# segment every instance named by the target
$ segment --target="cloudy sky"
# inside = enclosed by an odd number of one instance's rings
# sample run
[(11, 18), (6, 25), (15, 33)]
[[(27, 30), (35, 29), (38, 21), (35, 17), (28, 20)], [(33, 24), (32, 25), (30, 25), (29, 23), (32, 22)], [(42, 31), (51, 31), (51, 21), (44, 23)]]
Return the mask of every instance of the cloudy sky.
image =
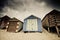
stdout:
[[(0, 1), (0, 16), (8, 15), (9, 17), (15, 17), (20, 20), (23, 21), (27, 17), (31, 15), (34, 15), (42, 19), (45, 15), (54, 9), (60, 10), (59, 7), (60, 7), (60, 3), (58, 3), (58, 6), (57, 3), (53, 0), (53, 4), (52, 4), (51, 0), (48, 1), (47, 0), (6, 0), (4, 1), (4, 0), (2, 0)], [(56, 6), (55, 3), (56, 3)], [(52, 6), (53, 5), (53, 6)]]

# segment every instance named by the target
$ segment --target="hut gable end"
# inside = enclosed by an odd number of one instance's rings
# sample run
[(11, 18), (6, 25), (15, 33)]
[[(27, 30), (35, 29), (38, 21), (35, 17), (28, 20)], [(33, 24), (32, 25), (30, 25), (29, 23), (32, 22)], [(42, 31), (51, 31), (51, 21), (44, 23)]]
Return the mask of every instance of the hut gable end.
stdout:
[(12, 18), (8, 21), (14, 21), (23, 23), (23, 22), (14, 17), (15, 18)]
[(25, 19), (41, 19), (33, 15), (30, 16)]
[(49, 15), (60, 15), (60, 11), (53, 9), (55, 10), (53, 10), (47, 14), (45, 16), (42, 20), (42, 21)]
[(5, 21), (10, 19), (10, 17), (6, 15), (3, 17), (2, 16), (2, 21)]
[(13, 18), (9, 20), (7, 31), (12, 32), (17, 32), (21, 30), (22, 28), (23, 23), (19, 20), (17, 18)]
[(23, 30), (24, 32), (28, 31), (29, 32), (42, 32), (42, 28), (41, 19), (33, 15), (30, 16), (25, 19), (24, 18)]

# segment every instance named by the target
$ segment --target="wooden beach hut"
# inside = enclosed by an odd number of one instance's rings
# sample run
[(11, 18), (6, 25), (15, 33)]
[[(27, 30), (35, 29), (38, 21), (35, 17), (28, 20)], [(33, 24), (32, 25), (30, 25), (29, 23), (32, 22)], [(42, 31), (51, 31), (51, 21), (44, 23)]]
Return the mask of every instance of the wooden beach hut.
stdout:
[(42, 32), (42, 26), (41, 19), (33, 15), (30, 16), (24, 19), (23, 29), (24, 33), (29, 32)]
[[(59, 35), (60, 29), (60, 11), (54, 10), (53, 10), (47, 14), (42, 20), (42, 24), (44, 28), (47, 28), (50, 33), (51, 31), (52, 29), (52, 31), (56, 29), (56, 31), (59, 37), (60, 33)], [(56, 28), (54, 29), (51, 28)], [(50, 29), (51, 29), (51, 30), (50, 31)]]
[(18, 32), (22, 30), (23, 22), (17, 19), (17, 18), (13, 18), (9, 20), (8, 24), (9, 25), (5, 27), (7, 27), (7, 31), (10, 32)]
[(1, 26), (2, 29), (6, 29), (7, 24), (10, 19), (10, 17), (6, 15), (2, 17), (1, 20), (2, 21)]

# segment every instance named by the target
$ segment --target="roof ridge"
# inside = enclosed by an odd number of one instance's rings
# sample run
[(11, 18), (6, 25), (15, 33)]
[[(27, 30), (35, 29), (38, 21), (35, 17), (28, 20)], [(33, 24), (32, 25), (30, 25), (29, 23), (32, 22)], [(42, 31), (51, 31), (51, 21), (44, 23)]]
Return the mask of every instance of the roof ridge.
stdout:
[(32, 17), (36, 18), (40, 19), (40, 18), (33, 15), (31, 15), (26, 18), (24, 19), (34, 18)]

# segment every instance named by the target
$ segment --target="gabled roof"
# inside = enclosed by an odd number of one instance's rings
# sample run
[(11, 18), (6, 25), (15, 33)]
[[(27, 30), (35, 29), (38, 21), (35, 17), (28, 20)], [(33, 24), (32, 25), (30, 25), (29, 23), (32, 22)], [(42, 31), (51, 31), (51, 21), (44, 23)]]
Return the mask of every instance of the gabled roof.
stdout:
[(8, 21), (20, 21), (18, 19), (14, 17), (15, 18), (12, 18)]
[(1, 18), (2, 22), (4, 20), (9, 20), (10, 18), (10, 17), (6, 15)]
[(60, 11), (53, 9), (55, 10), (53, 10), (47, 14), (60, 14)]
[(21, 21), (14, 17), (15, 18), (12, 18), (8, 21), (16, 21), (23, 22)]
[(6, 18), (10, 18), (10, 17), (6, 15), (1, 18), (5, 18), (6, 16)]
[(33, 15), (31, 15), (28, 17), (24, 19), (37, 19), (35, 18), (39, 19), (41, 19)]
[(42, 22), (45, 18), (47, 16), (51, 14), (52, 15), (60, 15), (60, 11), (53, 9), (55, 10), (53, 10), (47, 14), (45, 16), (42, 20)]

